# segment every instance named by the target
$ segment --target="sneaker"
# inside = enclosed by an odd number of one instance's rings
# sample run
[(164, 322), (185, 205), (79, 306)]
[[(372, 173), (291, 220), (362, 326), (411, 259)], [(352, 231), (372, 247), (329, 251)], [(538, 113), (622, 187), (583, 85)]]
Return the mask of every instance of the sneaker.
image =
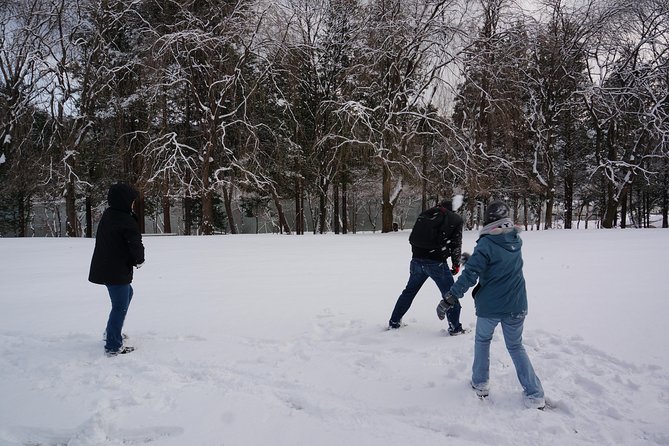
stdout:
[(543, 410), (546, 406), (545, 399), (543, 398), (537, 398), (525, 397), (524, 402), (526, 408), (530, 409), (534, 409)]
[(472, 388), (475, 392), (478, 397), (482, 399), (488, 397), (489, 393), (489, 388), (486, 387), (482, 388), (477, 388), (472, 382), (471, 384)]
[(466, 332), (465, 328), (464, 330), (461, 324), (458, 325), (458, 326), (454, 328), (449, 326), (448, 331), (449, 335), (454, 336), (455, 336), (467, 333)]
[(105, 349), (105, 353), (107, 357), (111, 357), (116, 356), (120, 354), (127, 354), (132, 352), (136, 349), (135, 348), (131, 346), (123, 346), (118, 350), (114, 351)]

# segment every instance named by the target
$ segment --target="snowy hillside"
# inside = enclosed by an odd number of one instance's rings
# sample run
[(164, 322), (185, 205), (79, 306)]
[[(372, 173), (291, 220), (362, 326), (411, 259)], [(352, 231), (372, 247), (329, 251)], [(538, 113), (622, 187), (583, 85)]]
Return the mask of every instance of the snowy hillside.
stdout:
[[(669, 353), (666, 328), (669, 302), (666, 285), (669, 230), (631, 230), (546, 231), (522, 233), (530, 309), (525, 328), (525, 345), (554, 409), (543, 411), (524, 409), (520, 388), (498, 328), (491, 352), (491, 397), (480, 402), (468, 387), (473, 351), (473, 335), (446, 337), (434, 311), (439, 298), (436, 286), (428, 281), (404, 320), (409, 325), (397, 331), (384, 331), (394, 303), (407, 281), (410, 252), (407, 233), (307, 236), (146, 237), (147, 263), (134, 277), (135, 294), (124, 329), (137, 351), (117, 358), (104, 357), (102, 335), (110, 305), (105, 288), (86, 282), (93, 239), (0, 239), (0, 445), (224, 445), (228, 446), (279, 445), (459, 445), (669, 445)], [(462, 323), (472, 329), (476, 323), (470, 295), (463, 299)], [(477, 233), (465, 232), (463, 250), (472, 251)]]

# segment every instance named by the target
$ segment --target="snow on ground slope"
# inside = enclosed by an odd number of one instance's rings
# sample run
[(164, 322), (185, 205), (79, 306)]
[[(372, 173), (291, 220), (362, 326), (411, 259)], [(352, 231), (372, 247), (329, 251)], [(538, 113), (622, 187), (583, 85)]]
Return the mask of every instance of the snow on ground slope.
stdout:
[[(473, 349), (473, 333), (453, 338), (443, 334), (444, 324), (436, 318), (437, 287), (426, 282), (405, 319), (407, 326), (397, 331), (384, 331), (393, 306), (408, 277), (408, 232), (381, 234), (282, 236), (146, 237), (147, 263), (135, 276), (135, 295), (124, 327), (137, 351), (111, 359), (104, 356), (101, 338), (110, 304), (104, 288), (86, 282), (93, 241), (82, 239), (0, 239), (0, 446), (11, 445), (408, 445), (619, 445), (669, 445), (669, 357), (665, 324), (669, 308), (665, 284), (669, 230), (544, 231), (523, 233), (530, 311), (526, 324), (524, 342), (553, 407), (545, 411), (524, 409), (519, 385), (498, 328), (491, 351), (491, 397), (480, 402), (468, 387)], [(470, 295), (463, 300), (462, 323), (473, 329), (476, 323)], [(477, 233), (465, 232), (463, 250), (472, 251)]]

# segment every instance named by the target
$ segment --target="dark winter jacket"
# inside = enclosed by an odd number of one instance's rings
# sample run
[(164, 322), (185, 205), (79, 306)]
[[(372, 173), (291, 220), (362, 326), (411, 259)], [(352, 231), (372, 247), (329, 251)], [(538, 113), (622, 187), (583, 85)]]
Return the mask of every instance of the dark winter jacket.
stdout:
[(431, 210), (441, 209), (445, 213), (445, 217), (442, 229), (440, 247), (437, 249), (427, 249), (412, 245), (412, 258), (427, 259), (445, 263), (450, 256), (453, 265), (459, 265), (460, 262), (463, 226), (463, 221), (459, 214), (444, 208), (436, 207)]
[(478, 281), (480, 286), (474, 297), (477, 317), (499, 318), (528, 311), (527, 298), (523, 269), (523, 263), (521, 251), (522, 241), (519, 235), (520, 230), (516, 227), (500, 228), (480, 237), (472, 254), (456, 282), (450, 289), (450, 293), (457, 298), (462, 298), (465, 292)]
[(144, 249), (137, 220), (131, 209), (132, 203), (138, 196), (137, 190), (128, 185), (119, 183), (111, 186), (108, 195), (109, 206), (104, 212), (97, 229), (95, 247), (90, 268), (89, 281), (97, 284), (114, 285), (128, 284), (132, 282), (133, 276), (133, 266), (144, 263)]

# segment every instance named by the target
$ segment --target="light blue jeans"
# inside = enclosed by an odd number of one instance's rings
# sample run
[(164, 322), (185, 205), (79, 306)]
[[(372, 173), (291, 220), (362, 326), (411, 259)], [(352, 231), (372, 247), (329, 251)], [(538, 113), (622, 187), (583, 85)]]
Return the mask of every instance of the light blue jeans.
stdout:
[(527, 398), (534, 399), (544, 399), (544, 392), (541, 383), (535, 372), (522, 343), (522, 337), (525, 313), (520, 313), (501, 318), (490, 318), (478, 317), (476, 326), (474, 360), (472, 370), (472, 386), (477, 389), (484, 390), (489, 388), (490, 345), (496, 326), (501, 323), (505, 343), (516, 370), (517, 376)]

